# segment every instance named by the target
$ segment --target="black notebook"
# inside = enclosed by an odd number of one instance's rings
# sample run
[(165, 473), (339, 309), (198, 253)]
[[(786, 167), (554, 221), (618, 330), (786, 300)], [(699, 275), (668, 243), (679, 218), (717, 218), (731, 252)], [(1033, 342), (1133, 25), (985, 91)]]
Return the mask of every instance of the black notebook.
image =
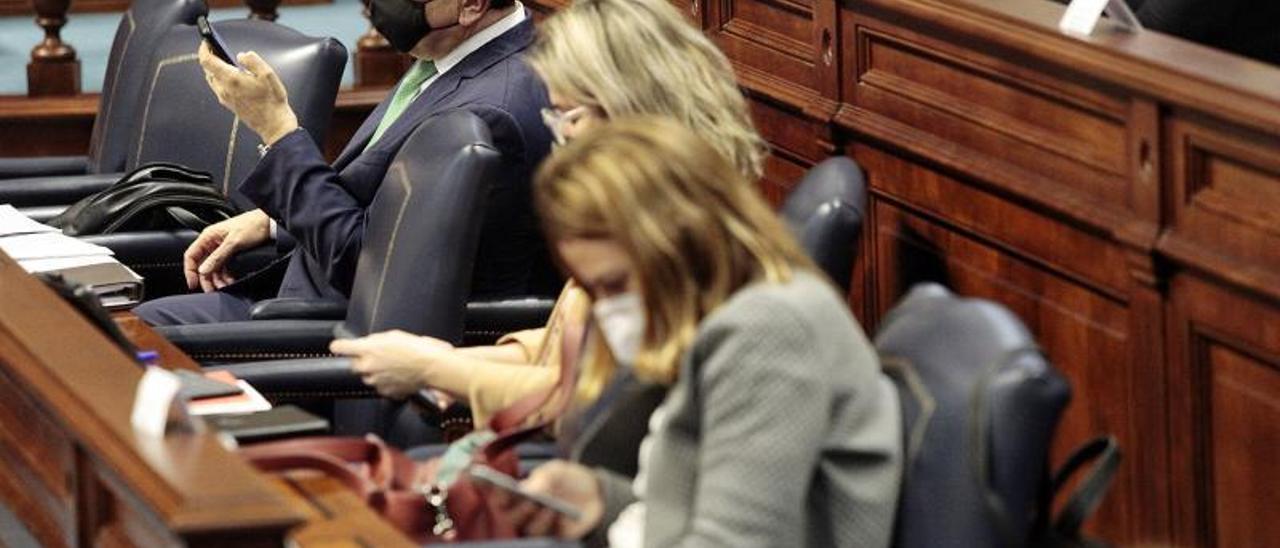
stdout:
[(207, 423), (215, 429), (232, 435), (238, 442), (245, 443), (292, 436), (326, 434), (329, 430), (329, 422), (323, 418), (314, 415), (292, 405), (282, 405), (263, 412), (240, 414), (210, 415), (204, 417)]

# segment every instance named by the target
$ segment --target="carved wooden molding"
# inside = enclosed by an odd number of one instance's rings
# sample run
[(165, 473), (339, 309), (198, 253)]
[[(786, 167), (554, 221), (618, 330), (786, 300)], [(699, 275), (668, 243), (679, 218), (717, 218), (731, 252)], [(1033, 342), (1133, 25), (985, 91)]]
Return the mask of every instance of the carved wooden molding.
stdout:
[(843, 105), (833, 121), (842, 129), (853, 133), (856, 137), (872, 139), (926, 160), (930, 163), (1018, 201), (1035, 203), (1049, 213), (1078, 222), (1101, 234), (1111, 235), (1115, 229), (1127, 223), (1130, 215), (1122, 209), (1109, 204), (1102, 203), (1077, 193), (1065, 191), (1060, 183), (1035, 172), (987, 157), (978, 157), (944, 139), (861, 108)]
[(1280, 130), (1280, 75), (1274, 67), (1156, 33), (1097, 35), (1086, 41), (1055, 31), (1063, 7), (1050, 2), (1010, 2), (1003, 0), (840, 0), (845, 9), (860, 13), (885, 15), (895, 20), (911, 18), (925, 30), (997, 44), (1035, 59), (1038, 65), (1084, 74), (1172, 103), (1180, 104), (1248, 126)]
[(737, 19), (730, 19), (720, 25), (720, 31), (727, 35), (756, 44), (769, 50), (778, 52), (793, 58), (795, 62), (811, 66), (814, 62), (814, 49), (809, 42), (798, 40), (768, 28), (750, 22)]

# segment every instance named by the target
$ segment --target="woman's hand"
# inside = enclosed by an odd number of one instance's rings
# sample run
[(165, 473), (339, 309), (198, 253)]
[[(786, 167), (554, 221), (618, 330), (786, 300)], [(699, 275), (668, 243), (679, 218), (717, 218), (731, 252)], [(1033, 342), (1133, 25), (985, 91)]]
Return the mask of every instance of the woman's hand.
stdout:
[(580, 539), (598, 526), (603, 514), (603, 497), (597, 479), (590, 469), (575, 463), (558, 460), (547, 463), (533, 470), (529, 477), (520, 483), (523, 488), (558, 499), (582, 511), (580, 519), (574, 520), (527, 499), (496, 488), (488, 488), (486, 492), (491, 501), (502, 511), (521, 534), (526, 537), (538, 537), (553, 536), (564, 538)]
[(444, 341), (430, 337), (418, 336), (397, 330), (379, 333), (356, 339), (334, 340), (330, 345), (330, 349), (334, 354), (353, 356), (353, 370), (362, 375), (365, 383), (376, 388), (379, 393), (387, 397), (402, 398), (429, 386), (428, 379), (429, 368), (445, 353), (454, 351), (454, 346)]

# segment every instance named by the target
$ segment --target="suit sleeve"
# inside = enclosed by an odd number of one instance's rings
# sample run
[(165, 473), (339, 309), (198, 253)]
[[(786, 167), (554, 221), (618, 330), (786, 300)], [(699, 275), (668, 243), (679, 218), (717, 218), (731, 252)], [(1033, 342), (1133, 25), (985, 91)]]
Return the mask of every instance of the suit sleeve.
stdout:
[(324, 267), (324, 275), (331, 285), (345, 294), (350, 294), (366, 221), (366, 209), (343, 186), (338, 174), (325, 160), (318, 146), (304, 129), (288, 134), (275, 143), (238, 189), (278, 223), (296, 242), (298, 247)]

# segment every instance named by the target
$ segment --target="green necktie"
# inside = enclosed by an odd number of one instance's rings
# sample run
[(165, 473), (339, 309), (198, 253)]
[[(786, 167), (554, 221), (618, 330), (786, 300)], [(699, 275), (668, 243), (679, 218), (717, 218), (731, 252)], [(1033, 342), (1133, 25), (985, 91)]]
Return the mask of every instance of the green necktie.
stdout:
[(393, 98), (377, 127), (365, 150), (374, 145), (388, 128), (404, 111), (418, 95), (422, 84), (437, 73), (434, 62), (427, 60), (418, 60), (410, 68), (401, 80)]

